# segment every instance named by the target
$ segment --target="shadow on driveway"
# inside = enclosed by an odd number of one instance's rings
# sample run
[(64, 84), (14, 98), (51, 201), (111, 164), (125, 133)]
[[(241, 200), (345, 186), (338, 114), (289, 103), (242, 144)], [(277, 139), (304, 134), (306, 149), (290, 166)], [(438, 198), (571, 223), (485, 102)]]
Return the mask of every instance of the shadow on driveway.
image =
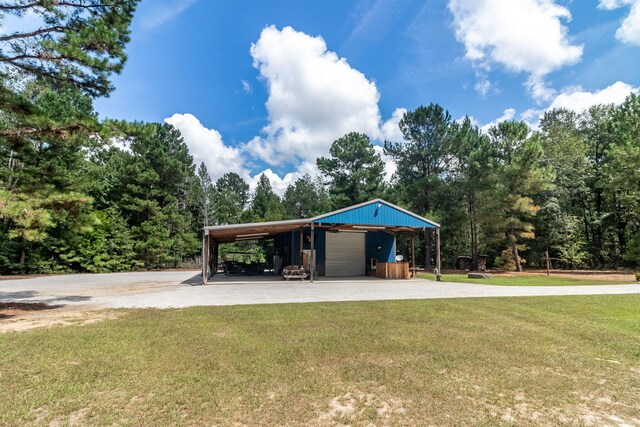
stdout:
[(16, 303), (31, 304), (44, 304), (50, 307), (47, 308), (55, 308), (63, 306), (65, 302), (85, 302), (90, 301), (93, 297), (82, 295), (56, 296), (52, 296), (40, 298), (38, 297), (39, 293), (32, 290), (23, 290), (25, 291), (4, 292), (0, 292), (0, 304)]
[(201, 273), (193, 276), (181, 282), (181, 284), (191, 285), (192, 286), (197, 285), (201, 285), (202, 283), (202, 275)]

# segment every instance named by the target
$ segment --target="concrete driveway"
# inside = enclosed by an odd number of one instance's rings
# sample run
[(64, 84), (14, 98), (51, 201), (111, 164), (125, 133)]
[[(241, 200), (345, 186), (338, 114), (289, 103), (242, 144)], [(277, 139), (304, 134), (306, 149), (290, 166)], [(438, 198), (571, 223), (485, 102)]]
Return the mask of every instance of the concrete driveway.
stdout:
[(453, 283), (439, 283), (422, 279), (392, 281), (370, 278), (335, 280), (321, 279), (312, 285), (307, 282), (282, 281), (274, 277), (246, 278), (221, 278), (220, 282), (199, 287), (200, 279), (197, 271), (164, 271), (150, 272), (51, 276), (28, 279), (0, 281), (0, 302), (42, 302), (52, 305), (77, 306), (92, 306), (98, 308), (157, 308), (224, 305), (338, 301), (382, 300), (449, 298), (482, 297), (582, 295), (603, 294), (640, 294), (640, 284), (592, 286), (524, 287)]

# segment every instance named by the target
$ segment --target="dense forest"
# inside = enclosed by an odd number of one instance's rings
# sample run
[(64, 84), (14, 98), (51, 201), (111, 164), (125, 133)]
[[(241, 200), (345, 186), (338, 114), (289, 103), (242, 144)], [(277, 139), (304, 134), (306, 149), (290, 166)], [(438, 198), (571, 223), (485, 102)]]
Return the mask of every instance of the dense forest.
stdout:
[[(333, 142), (328, 156), (317, 159), (318, 176), (305, 175), (289, 186), (282, 198), (275, 194), (267, 177), (263, 174), (253, 192), (241, 176), (229, 172), (213, 182), (204, 164), (196, 165), (178, 130), (167, 124), (123, 122), (99, 119), (91, 104), (95, 98), (106, 96), (113, 90), (109, 77), (123, 69), (130, 25), (138, 0), (53, 2), (42, 0), (16, 0), (0, 4), (0, 16), (38, 14), (42, 23), (40, 30), (0, 34), (0, 243), (0, 274), (68, 272), (103, 272), (193, 265), (200, 253), (203, 225), (303, 218), (380, 197), (441, 223), (443, 264), (451, 267), (458, 255), (487, 254), (491, 266), (513, 269), (541, 265), (547, 251), (555, 266), (564, 268), (633, 267), (640, 265), (640, 96), (631, 94), (622, 105), (601, 105), (580, 113), (564, 110), (547, 111), (534, 131), (525, 122), (504, 121), (483, 132), (468, 118), (456, 122), (446, 109), (433, 103), (406, 113), (399, 125), (405, 140), (384, 142), (384, 153), (395, 161), (397, 169), (389, 181), (385, 180), (383, 160), (367, 135), (352, 132)], [(430, 265), (433, 246), (429, 233), (420, 237), (419, 263)]]

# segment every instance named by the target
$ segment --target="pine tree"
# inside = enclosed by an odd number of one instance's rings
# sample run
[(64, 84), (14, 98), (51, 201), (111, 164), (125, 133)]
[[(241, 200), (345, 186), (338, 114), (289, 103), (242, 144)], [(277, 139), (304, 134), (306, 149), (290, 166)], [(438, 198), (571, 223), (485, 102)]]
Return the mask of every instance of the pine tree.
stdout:
[(496, 169), (496, 192), (493, 200), (496, 219), (501, 223), (514, 264), (517, 271), (522, 271), (522, 263), (519, 251), (522, 249), (521, 239), (530, 239), (535, 237), (534, 228), (531, 220), (541, 208), (535, 204), (532, 196), (551, 187), (553, 178), (549, 169), (544, 167), (541, 162), (543, 152), (538, 135), (529, 135), (529, 129), (525, 122), (515, 122), (507, 121), (499, 124), (490, 129), (489, 136), (498, 156), (498, 165)]
[(317, 165), (320, 171), (326, 176), (333, 207), (337, 209), (360, 203), (379, 197), (384, 188), (384, 164), (379, 154), (375, 152), (368, 136), (360, 133), (352, 132), (333, 142), (330, 149), (331, 158), (322, 157), (317, 159)]
[(223, 224), (238, 223), (249, 201), (249, 185), (236, 173), (230, 172), (225, 174), (217, 180), (215, 185), (216, 193), (215, 203), (216, 221), (217, 224)]
[(329, 212), (331, 206), (329, 195), (321, 182), (320, 178), (314, 180), (309, 174), (306, 174), (287, 187), (283, 200), (284, 217), (288, 219), (297, 219), (310, 218), (323, 213)]
[(459, 189), (466, 204), (466, 215), (468, 223), (468, 230), (472, 262), (471, 269), (478, 270), (479, 238), (481, 221), (486, 218), (482, 211), (482, 200), (487, 194), (491, 187), (495, 164), (494, 159), (496, 155), (487, 136), (482, 134), (478, 128), (472, 124), (470, 118), (466, 117), (461, 124), (455, 125), (452, 148), (454, 158), (453, 175), (453, 185)]
[(271, 183), (265, 174), (261, 174), (258, 181), (251, 203), (250, 209), (252, 218), (252, 221), (274, 221), (282, 219), (283, 215), (283, 212), (280, 198), (273, 192)]
[[(395, 184), (399, 190), (399, 197), (404, 205), (413, 211), (422, 215), (433, 216), (435, 210), (434, 195), (441, 186), (442, 177), (451, 154), (452, 119), (450, 113), (439, 105), (432, 103), (426, 107), (422, 106), (411, 112), (406, 112), (399, 124), (404, 137), (405, 142), (385, 142), (384, 152), (396, 161), (397, 169), (395, 176)], [(425, 266), (428, 270), (431, 265), (431, 253), (432, 249), (431, 234), (425, 230), (424, 240)]]

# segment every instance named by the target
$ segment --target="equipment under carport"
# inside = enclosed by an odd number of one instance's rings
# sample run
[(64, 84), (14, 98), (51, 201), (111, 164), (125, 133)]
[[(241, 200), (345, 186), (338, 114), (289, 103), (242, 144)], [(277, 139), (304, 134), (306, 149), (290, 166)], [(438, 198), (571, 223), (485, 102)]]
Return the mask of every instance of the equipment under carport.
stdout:
[(256, 260), (247, 261), (247, 258), (251, 259), (256, 257), (256, 254), (249, 252), (227, 252), (223, 257), (222, 268), (225, 275), (246, 275), (251, 276), (264, 274), (265, 268), (264, 264)]

